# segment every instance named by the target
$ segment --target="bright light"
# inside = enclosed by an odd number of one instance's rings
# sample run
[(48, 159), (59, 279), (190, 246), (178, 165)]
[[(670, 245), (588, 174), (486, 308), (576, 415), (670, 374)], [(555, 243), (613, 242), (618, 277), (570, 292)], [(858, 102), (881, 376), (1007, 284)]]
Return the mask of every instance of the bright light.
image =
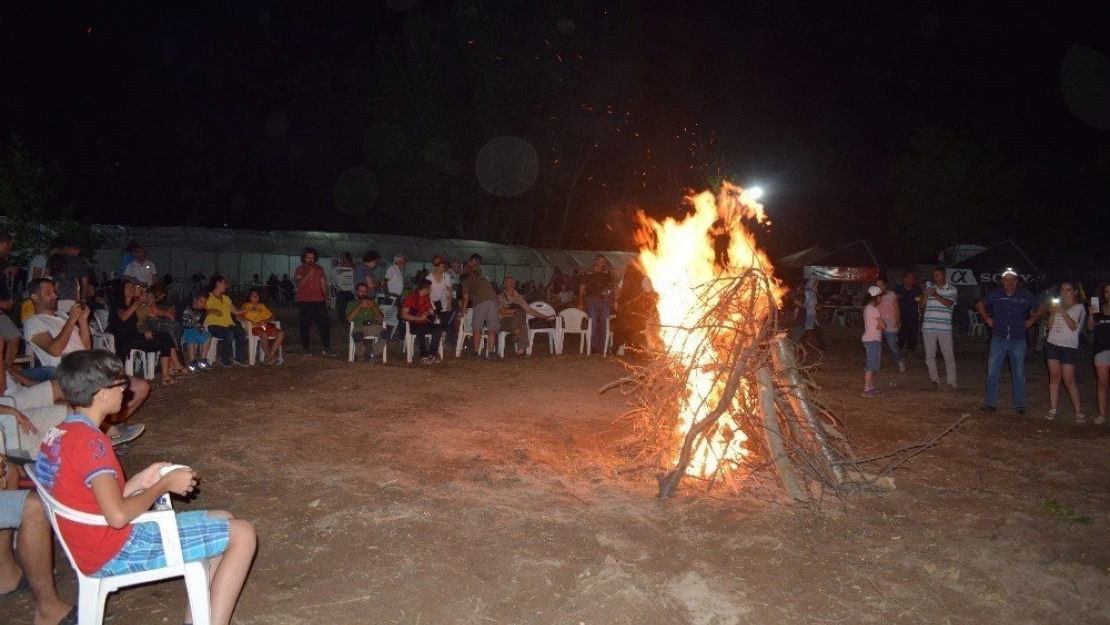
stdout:
[(762, 188), (758, 186), (752, 186), (747, 189), (747, 192), (750, 197), (755, 200), (759, 200), (763, 196), (764, 192)]

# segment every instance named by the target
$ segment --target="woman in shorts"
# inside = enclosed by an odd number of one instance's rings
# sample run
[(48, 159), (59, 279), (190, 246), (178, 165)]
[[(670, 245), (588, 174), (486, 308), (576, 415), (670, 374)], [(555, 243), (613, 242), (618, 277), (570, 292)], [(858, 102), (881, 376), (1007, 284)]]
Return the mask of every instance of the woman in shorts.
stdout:
[(1088, 329), (1094, 333), (1094, 361), (1097, 379), (1097, 389), (1098, 417), (1093, 421), (1097, 425), (1107, 424), (1106, 409), (1108, 388), (1110, 388), (1110, 283), (1105, 283), (1099, 286), (1097, 301), (1091, 304), (1087, 321)]
[(1052, 420), (1056, 417), (1059, 389), (1061, 380), (1071, 399), (1075, 412), (1076, 424), (1085, 424), (1085, 418), (1081, 410), (1079, 393), (1075, 381), (1075, 364), (1078, 356), (1079, 336), (1085, 313), (1084, 306), (1077, 301), (1077, 290), (1074, 283), (1064, 281), (1060, 286), (1058, 297), (1052, 299), (1049, 309), (1048, 330), (1045, 353), (1050, 375), (1049, 389), (1050, 409), (1045, 418)]
[(871, 286), (868, 290), (868, 301), (863, 312), (864, 331), (861, 338), (865, 353), (864, 388), (860, 396), (870, 398), (877, 397), (879, 393), (874, 384), (874, 375), (879, 372), (881, 360), (883, 332), (886, 328), (878, 306), (882, 298), (883, 292), (879, 286)]

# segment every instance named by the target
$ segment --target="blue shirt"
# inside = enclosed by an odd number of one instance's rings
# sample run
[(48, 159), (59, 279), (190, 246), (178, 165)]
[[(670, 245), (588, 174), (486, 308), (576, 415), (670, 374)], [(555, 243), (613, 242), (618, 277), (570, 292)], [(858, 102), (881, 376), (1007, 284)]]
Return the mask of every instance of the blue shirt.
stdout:
[(1007, 295), (1003, 288), (996, 288), (981, 302), (991, 315), (994, 321), (992, 336), (1007, 339), (1024, 339), (1026, 335), (1025, 323), (1031, 312), (1037, 310), (1041, 303), (1030, 291), (1019, 288), (1011, 295)]

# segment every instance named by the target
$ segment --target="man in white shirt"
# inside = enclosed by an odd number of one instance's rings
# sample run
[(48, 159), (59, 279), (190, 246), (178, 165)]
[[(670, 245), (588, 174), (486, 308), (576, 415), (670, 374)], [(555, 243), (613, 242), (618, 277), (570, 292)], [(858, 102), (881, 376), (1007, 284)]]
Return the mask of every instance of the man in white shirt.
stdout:
[[(44, 366), (56, 367), (65, 354), (92, 348), (91, 332), (88, 321), (90, 310), (83, 302), (76, 303), (68, 316), (57, 312), (57, 294), (53, 284), (48, 278), (31, 281), (28, 287), (28, 293), (34, 305), (35, 314), (24, 322), (24, 332), (35, 354)], [(110, 417), (107, 433), (115, 446), (133, 440), (139, 436), (145, 428), (141, 424), (122, 425), (149, 397), (151, 387), (145, 379), (130, 377), (127, 391), (120, 412)]]
[(158, 278), (158, 276), (155, 264), (147, 258), (145, 248), (141, 247), (136, 247), (134, 251), (135, 259), (129, 264), (125, 270), (125, 277), (131, 277), (135, 282), (148, 288), (154, 285)]
[(946, 374), (947, 390), (954, 390), (957, 386), (956, 362), (954, 355), (952, 331), (953, 311), (957, 298), (957, 289), (946, 282), (946, 273), (944, 269), (935, 269), (932, 274), (933, 283), (928, 285), (925, 295), (922, 299), (921, 306), (923, 317), (921, 327), (926, 353), (926, 363), (932, 386), (940, 390), (939, 376), (936, 361), (936, 354), (938, 347), (944, 359)]
[(398, 297), (402, 294), (404, 287), (404, 270), (407, 260), (404, 254), (397, 254), (394, 258), (394, 264), (388, 268), (385, 275), (387, 290), (389, 294)]

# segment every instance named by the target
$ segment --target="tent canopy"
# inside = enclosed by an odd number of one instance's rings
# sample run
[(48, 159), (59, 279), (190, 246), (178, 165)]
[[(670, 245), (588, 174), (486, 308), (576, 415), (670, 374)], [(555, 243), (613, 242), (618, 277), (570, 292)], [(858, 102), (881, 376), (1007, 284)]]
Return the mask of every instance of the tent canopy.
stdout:
[(872, 267), (877, 268), (881, 266), (877, 258), (868, 243), (862, 238), (851, 243), (813, 261), (807, 264), (837, 267)]
[(1042, 272), (1038, 267), (1013, 240), (1006, 240), (966, 259), (954, 265), (948, 270), (949, 280), (953, 285), (962, 286), (987, 285), (1000, 282), (1002, 272), (1011, 267), (1019, 276), (1022, 281), (1033, 285), (1041, 280)]
[(403, 254), (408, 258), (407, 274), (414, 274), (422, 268), (430, 269), (431, 258), (438, 254), (450, 260), (466, 261), (473, 252), (481, 255), (486, 273), (495, 282), (510, 274), (522, 281), (548, 282), (557, 266), (568, 274), (575, 268), (583, 270), (591, 266), (594, 256), (600, 253), (608, 259), (616, 277), (621, 276), (627, 264), (637, 257), (635, 253), (620, 251), (550, 250), (461, 239), (426, 239), (393, 235), (307, 231), (261, 231), (211, 228), (169, 227), (132, 227), (109, 225), (95, 225), (92, 230), (104, 241), (95, 254), (99, 270), (106, 273), (118, 272), (123, 249), (131, 240), (141, 244), (160, 272), (184, 280), (198, 271), (208, 276), (218, 272), (224, 274), (235, 284), (248, 284), (255, 273), (264, 281), (271, 275), (293, 274), (304, 247), (316, 248), (321, 265), (328, 267), (344, 252), (350, 252), (357, 263), (365, 252), (374, 249), (382, 258), (382, 270), (391, 263), (395, 255)]
[(797, 269), (813, 263), (824, 257), (829, 255), (829, 252), (819, 246), (814, 246), (778, 259), (774, 261), (775, 267), (788, 268), (792, 268)]

